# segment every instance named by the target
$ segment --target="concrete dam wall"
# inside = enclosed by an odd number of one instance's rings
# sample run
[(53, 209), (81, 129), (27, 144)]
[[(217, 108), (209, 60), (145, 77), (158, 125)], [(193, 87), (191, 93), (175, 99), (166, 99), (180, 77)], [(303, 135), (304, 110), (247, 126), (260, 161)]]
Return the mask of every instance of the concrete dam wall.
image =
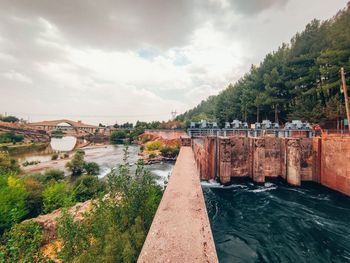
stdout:
[(226, 184), (230, 183), (231, 178), (240, 177), (250, 177), (255, 183), (264, 183), (267, 177), (280, 177), (286, 180), (290, 185), (299, 186), (302, 181), (313, 181), (350, 196), (350, 138), (282, 138), (266, 137), (260, 138), (235, 136), (237, 137), (208, 137), (192, 140), (192, 146), (201, 180), (219, 179), (221, 183)]

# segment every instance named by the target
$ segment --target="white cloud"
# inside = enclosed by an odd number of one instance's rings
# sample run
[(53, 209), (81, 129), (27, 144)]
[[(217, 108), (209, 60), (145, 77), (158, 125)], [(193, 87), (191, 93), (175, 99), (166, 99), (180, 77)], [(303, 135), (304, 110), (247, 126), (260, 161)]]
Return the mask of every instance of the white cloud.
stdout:
[(194, 106), (209, 95), (216, 94), (230, 83), (239, 79), (250, 67), (252, 63), (257, 64), (266, 53), (275, 49), (284, 41), (288, 41), (296, 32), (302, 30), (306, 23), (315, 17), (323, 19), (329, 18), (345, 5), (344, 1), (310, 0), (279, 1), (275, 0), (216, 0), (204, 1), (176, 0), (162, 1), (158, 0), (140, 1), (137, 6), (129, 1), (112, 1), (68, 0), (43, 2), (38, 0), (28, 1), (2, 0), (0, 4), (0, 77), (2, 81), (0, 88), (0, 112), (8, 112), (37, 120), (63, 117), (79, 119), (94, 123), (103, 122), (107, 123), (142, 120), (165, 120), (170, 118), (170, 113), (173, 109), (182, 112)]
[(18, 72), (12, 70), (12, 71), (2, 73), (1, 76), (12, 81), (25, 83), (28, 84), (32, 84), (32, 80), (27, 76)]

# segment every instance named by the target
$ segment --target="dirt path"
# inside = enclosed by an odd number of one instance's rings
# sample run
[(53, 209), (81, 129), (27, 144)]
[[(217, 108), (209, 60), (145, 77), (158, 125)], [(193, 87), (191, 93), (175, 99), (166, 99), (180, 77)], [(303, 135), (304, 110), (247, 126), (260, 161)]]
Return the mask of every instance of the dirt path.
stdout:
[(156, 214), (142, 250), (138, 260), (139, 263), (144, 262), (178, 262), (182, 263), (189, 262), (218, 262), (217, 256), (202, 191), (198, 174), (192, 150), (190, 147), (182, 147), (171, 177)]

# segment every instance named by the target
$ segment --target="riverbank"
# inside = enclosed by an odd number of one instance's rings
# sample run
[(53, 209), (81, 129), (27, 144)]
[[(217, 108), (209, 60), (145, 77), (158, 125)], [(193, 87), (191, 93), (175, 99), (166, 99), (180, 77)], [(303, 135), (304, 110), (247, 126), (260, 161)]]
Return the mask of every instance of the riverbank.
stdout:
[(27, 142), (23, 143), (18, 143), (14, 144), (12, 143), (8, 143), (0, 144), (0, 151), (5, 151), (9, 152), (10, 155), (17, 155), (26, 153), (34, 151), (39, 151), (43, 150), (47, 148), (49, 144), (49, 142)]

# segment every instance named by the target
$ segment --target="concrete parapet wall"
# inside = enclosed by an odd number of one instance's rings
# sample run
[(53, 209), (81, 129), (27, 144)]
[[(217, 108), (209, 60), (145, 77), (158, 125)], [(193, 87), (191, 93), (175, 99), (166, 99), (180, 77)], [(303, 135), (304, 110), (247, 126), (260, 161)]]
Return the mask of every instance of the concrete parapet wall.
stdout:
[(176, 262), (180, 263), (191, 262), (218, 262), (215, 246), (210, 226), (205, 203), (196, 166), (193, 152), (190, 147), (182, 147), (168, 184), (149, 231), (138, 260), (139, 263), (162, 262)]

